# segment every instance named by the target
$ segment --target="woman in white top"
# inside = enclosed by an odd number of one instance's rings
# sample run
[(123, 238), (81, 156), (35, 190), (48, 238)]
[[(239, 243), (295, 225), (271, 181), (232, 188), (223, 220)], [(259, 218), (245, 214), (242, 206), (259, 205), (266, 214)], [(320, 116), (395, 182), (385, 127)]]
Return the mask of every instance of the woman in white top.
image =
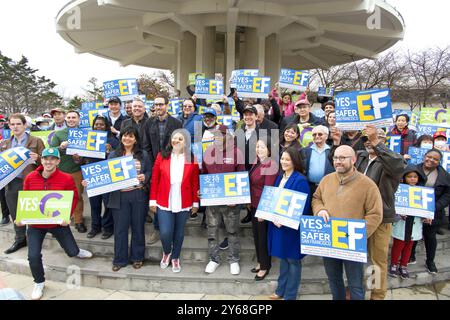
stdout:
[(160, 265), (162, 269), (167, 268), (171, 260), (173, 272), (180, 272), (181, 270), (179, 259), (184, 238), (184, 228), (191, 211), (195, 214), (198, 210), (199, 204), (198, 194), (199, 188), (199, 167), (190, 150), (190, 141), (188, 133), (185, 129), (179, 129), (174, 131), (169, 145), (163, 152), (158, 154), (153, 168), (150, 197), (150, 210), (158, 213), (161, 240), (163, 247), (163, 255)]

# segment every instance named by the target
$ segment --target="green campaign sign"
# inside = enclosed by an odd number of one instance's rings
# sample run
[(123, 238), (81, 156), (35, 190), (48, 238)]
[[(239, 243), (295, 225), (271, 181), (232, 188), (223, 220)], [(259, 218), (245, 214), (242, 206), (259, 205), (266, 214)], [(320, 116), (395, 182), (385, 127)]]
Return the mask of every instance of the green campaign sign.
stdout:
[(70, 214), (71, 212), (74, 193), (73, 191), (19, 191), (17, 207), (17, 216), (16, 221), (25, 224), (61, 224), (64, 222), (70, 222)]
[(31, 136), (37, 137), (41, 139), (44, 143), (45, 147), (48, 148), (52, 138), (54, 134), (54, 131), (33, 131), (29, 133), (31, 134)]

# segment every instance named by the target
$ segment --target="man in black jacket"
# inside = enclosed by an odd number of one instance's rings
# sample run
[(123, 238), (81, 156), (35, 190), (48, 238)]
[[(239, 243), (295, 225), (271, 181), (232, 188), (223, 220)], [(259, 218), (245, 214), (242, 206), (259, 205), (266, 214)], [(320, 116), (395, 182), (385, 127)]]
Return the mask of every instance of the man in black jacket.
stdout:
[(311, 108), (311, 105), (307, 99), (302, 99), (304, 100), (299, 100), (295, 103), (294, 114), (288, 117), (283, 118), (280, 124), (280, 132), (283, 132), (287, 125), (294, 123), (301, 125), (306, 128), (307, 127), (316, 126), (325, 124), (321, 118), (317, 117), (312, 113), (310, 112)]
[(257, 104), (253, 106), (256, 108), (257, 112), (257, 119), (256, 121), (260, 128), (262, 129), (266, 129), (270, 134), (270, 130), (275, 129), (273, 130), (278, 130), (278, 125), (274, 122), (270, 120), (265, 116), (265, 112), (264, 108), (261, 104)]
[[(143, 145), (149, 156), (152, 164), (155, 162), (158, 153), (164, 149), (170, 142), (172, 133), (177, 129), (182, 129), (182, 122), (168, 114), (168, 107), (169, 101), (166, 96), (159, 95), (155, 97), (154, 104), (156, 115), (156, 117), (150, 119), (146, 122), (143, 130), (144, 134)], [(153, 244), (159, 240), (159, 227), (157, 215), (155, 213), (154, 224), (155, 231), (150, 235), (149, 244)]]
[(149, 118), (146, 112), (145, 108), (145, 104), (140, 97), (135, 97), (131, 102), (131, 117), (123, 121), (121, 125), (120, 131), (129, 126), (135, 127), (139, 131), (141, 141), (143, 141), (144, 133), (144, 129), (145, 125)]
[(383, 220), (377, 229), (368, 240), (368, 252), (373, 264), (380, 268), (381, 282), (381, 288), (374, 288), (371, 292), (371, 300), (384, 300), (387, 290), (387, 273), (388, 265), (389, 243), (391, 238), (392, 224), (395, 220), (395, 193), (400, 183), (403, 172), (406, 166), (403, 156), (392, 151), (385, 145), (386, 138), (386, 134), (383, 129), (378, 129), (372, 125), (367, 125), (365, 129), (366, 136), (362, 137), (364, 144), (366, 150), (358, 151), (355, 166), (357, 170), (372, 179), (377, 185), (381, 193), (383, 204)]
[(108, 106), (109, 110), (106, 116), (111, 126), (111, 132), (118, 138), (119, 138), (121, 125), (124, 120), (125, 120), (125, 116), (123, 116), (120, 109), (121, 109), (121, 101), (119, 97), (115, 96), (111, 98), (110, 98), (108, 102)]

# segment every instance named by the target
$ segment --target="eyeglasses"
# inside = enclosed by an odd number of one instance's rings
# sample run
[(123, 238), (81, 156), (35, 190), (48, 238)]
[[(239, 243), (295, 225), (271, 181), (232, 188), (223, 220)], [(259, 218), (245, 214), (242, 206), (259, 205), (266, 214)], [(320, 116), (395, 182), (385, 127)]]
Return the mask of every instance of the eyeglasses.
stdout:
[(313, 137), (318, 136), (320, 137), (324, 135), (323, 133), (313, 133), (312, 135)]
[(352, 158), (352, 156), (333, 156), (333, 161), (345, 162), (343, 161), (347, 160), (345, 159)]
[(160, 107), (165, 105), (165, 103), (154, 103), (155, 108), (156, 107)]

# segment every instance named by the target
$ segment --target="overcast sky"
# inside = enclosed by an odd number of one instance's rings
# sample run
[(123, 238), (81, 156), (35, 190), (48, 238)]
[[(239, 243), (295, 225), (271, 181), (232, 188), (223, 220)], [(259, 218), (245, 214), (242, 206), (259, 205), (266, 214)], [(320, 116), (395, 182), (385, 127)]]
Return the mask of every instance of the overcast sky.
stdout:
[[(42, 1), (34, 0), (0, 0), (0, 52), (16, 60), (23, 55), (29, 58), (31, 67), (39, 69), (39, 75), (44, 75), (58, 84), (58, 92), (66, 97), (82, 93), (82, 88), (90, 77), (95, 76), (101, 81), (126, 77), (136, 77), (143, 73), (149, 73), (153, 69), (131, 66), (124, 68), (119, 66), (118, 63), (88, 54), (76, 54), (72, 46), (60, 37), (55, 30), (54, 18), (58, 12), (69, 0), (46, 0)], [(406, 27), (406, 35), (404, 41), (396, 45), (394, 49), (402, 47), (417, 50), (428, 47), (439, 46), (443, 47), (449, 45), (448, 28), (448, 15), (450, 7), (450, 2), (445, 0), (388, 0), (388, 2), (397, 8), (405, 19)]]

